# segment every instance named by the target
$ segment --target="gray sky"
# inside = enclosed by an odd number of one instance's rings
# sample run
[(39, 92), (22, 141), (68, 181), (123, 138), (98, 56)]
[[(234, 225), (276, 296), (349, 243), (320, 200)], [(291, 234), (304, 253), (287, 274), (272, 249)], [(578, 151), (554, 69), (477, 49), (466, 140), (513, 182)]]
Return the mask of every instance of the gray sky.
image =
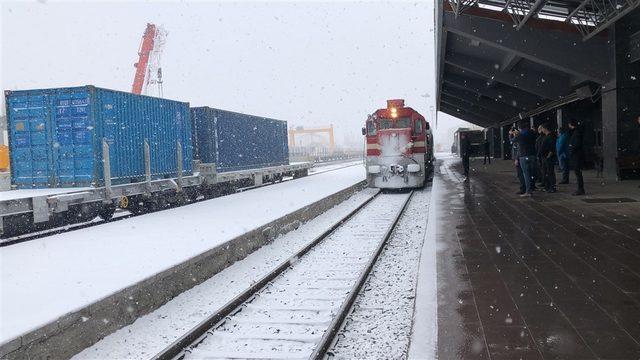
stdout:
[[(2, 2), (0, 80), (3, 89), (19, 89), (90, 85), (130, 91), (140, 39), (148, 21), (161, 25), (169, 32), (162, 60), (165, 98), (190, 102), (194, 106), (203, 105), (287, 120), (289, 124), (307, 126), (334, 124), (337, 142), (347, 135), (357, 137), (367, 114), (384, 105), (387, 98), (401, 98), (433, 122), (430, 110), (435, 98), (434, 58), (433, 0), (421, 2), (239, 2), (61, 2), (44, 1)], [(440, 114), (437, 136), (449, 147), (448, 128), (458, 126), (459, 120)]]

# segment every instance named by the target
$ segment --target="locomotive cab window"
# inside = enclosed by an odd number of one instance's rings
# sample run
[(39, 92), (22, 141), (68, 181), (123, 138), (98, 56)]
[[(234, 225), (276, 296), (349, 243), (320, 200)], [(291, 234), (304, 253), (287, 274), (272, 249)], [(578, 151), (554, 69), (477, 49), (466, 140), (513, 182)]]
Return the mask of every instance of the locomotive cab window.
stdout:
[(381, 119), (379, 123), (379, 129), (383, 130), (384, 129), (389, 129), (393, 128), (393, 124), (392, 120), (388, 119)]
[(422, 132), (422, 122), (420, 120), (416, 120), (414, 128), (414, 134), (421, 134)]
[(396, 121), (395, 128), (411, 128), (411, 119), (408, 117), (404, 118), (398, 118)]
[(367, 133), (370, 137), (371, 136), (376, 134), (376, 129), (375, 125), (372, 121), (368, 121), (367, 124)]

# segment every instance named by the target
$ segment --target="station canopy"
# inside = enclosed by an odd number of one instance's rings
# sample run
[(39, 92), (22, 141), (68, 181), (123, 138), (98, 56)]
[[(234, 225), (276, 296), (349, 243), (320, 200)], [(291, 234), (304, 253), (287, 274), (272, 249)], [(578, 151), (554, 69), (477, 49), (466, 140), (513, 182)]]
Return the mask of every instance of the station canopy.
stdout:
[(556, 1), (534, 0), (447, 0), (438, 2), (436, 21), (438, 69), (438, 110), (484, 127), (509, 124), (536, 115), (577, 100), (597, 97), (615, 77), (615, 47), (607, 45), (614, 40), (609, 31), (612, 24), (640, 5), (640, 0), (570, 0)]

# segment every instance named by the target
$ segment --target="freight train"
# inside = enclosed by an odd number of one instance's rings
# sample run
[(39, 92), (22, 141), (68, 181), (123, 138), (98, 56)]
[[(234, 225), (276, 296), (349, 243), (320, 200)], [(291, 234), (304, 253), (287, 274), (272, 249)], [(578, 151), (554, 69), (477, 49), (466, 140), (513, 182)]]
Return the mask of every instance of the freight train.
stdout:
[(78, 87), (5, 92), (10, 153), (12, 191), (0, 193), (0, 235), (5, 237), (92, 220), (97, 216), (109, 220), (118, 208), (138, 214), (232, 192), (239, 188), (259, 186), (265, 183), (280, 181), (285, 177), (307, 176), (311, 163), (288, 163), (287, 122), (206, 107), (191, 108), (187, 103), (88, 86)]
[(378, 188), (390, 188), (397, 189), (422, 187), (433, 172), (434, 157), (433, 148), (433, 137), (429, 124), (421, 114), (409, 107), (405, 107), (404, 100), (400, 99), (387, 100), (387, 108), (379, 109), (369, 116), (361, 133), (366, 137), (366, 169), (368, 186)]

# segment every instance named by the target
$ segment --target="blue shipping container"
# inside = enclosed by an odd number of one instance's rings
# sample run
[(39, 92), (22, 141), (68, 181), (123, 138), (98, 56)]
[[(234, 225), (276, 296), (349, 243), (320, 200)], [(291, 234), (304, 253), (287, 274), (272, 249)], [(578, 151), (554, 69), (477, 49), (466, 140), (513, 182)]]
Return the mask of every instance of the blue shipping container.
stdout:
[(287, 134), (287, 123), (284, 121), (221, 110), (207, 107), (191, 108), (191, 118), (193, 130), (194, 158), (204, 163), (215, 163), (218, 172), (233, 171), (283, 165), (289, 164), (289, 156)]
[(93, 86), (5, 92), (9, 135), (12, 176), (12, 183), (19, 188), (104, 186), (102, 140), (106, 139), (108, 144), (112, 184), (117, 184), (143, 181), (145, 176), (144, 145), (145, 138), (150, 146), (151, 173), (153, 179), (176, 177), (178, 173), (178, 158), (177, 143), (181, 141), (183, 175), (192, 174), (192, 152), (191, 123), (189, 119), (189, 104), (181, 102), (98, 88)]

